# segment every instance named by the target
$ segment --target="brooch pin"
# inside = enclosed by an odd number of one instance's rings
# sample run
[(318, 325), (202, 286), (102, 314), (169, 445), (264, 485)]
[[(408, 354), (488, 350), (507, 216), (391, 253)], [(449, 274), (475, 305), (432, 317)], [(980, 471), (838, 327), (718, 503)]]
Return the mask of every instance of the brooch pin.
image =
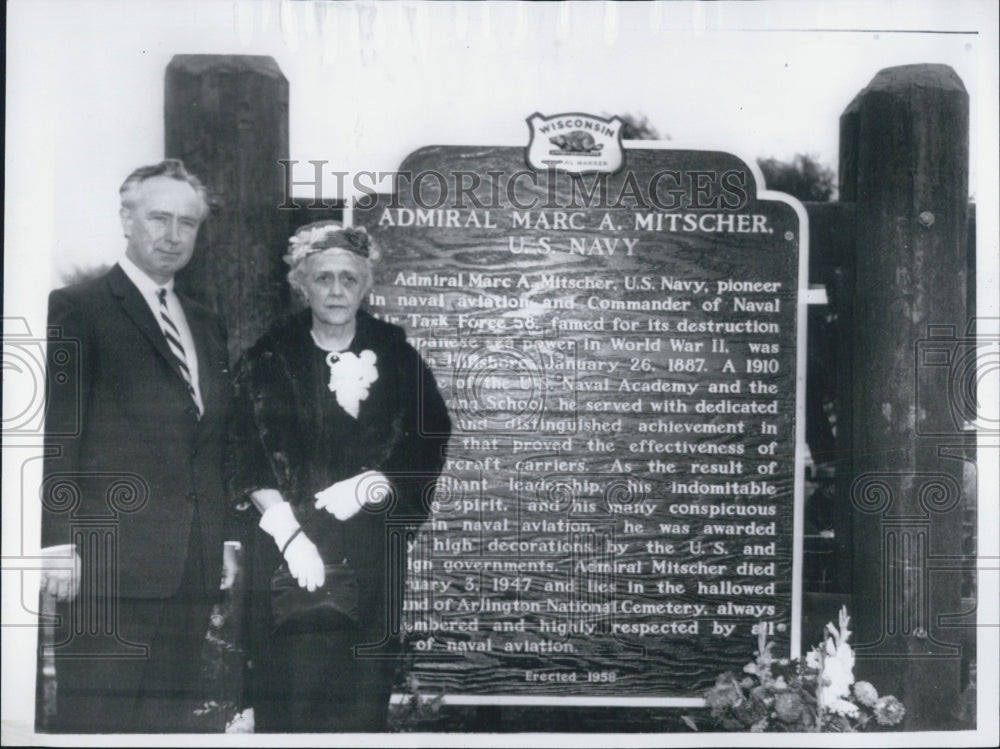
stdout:
[(326, 362), (330, 369), (329, 390), (335, 394), (338, 404), (356, 420), (359, 412), (360, 402), (368, 398), (370, 385), (378, 379), (378, 373), (376, 367), (377, 358), (374, 352), (365, 349), (359, 356), (350, 351), (341, 353), (331, 352), (326, 356)]

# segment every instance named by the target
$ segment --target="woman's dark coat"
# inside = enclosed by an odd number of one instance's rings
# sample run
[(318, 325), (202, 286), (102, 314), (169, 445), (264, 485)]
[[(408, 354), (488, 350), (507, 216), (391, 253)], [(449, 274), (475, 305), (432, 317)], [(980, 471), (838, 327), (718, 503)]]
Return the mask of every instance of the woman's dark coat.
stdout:
[[(316, 544), (326, 563), (348, 561), (357, 575), (362, 628), (377, 641), (395, 634), (389, 621), (399, 622), (406, 567), (405, 532), (427, 518), (434, 484), (444, 464), (444, 449), (450, 435), (450, 419), (431, 373), (399, 328), (359, 311), (356, 333), (349, 350), (358, 354), (367, 348), (376, 354), (378, 378), (361, 404), (357, 420), (344, 411), (328, 388), (329, 369), (310, 335), (311, 311), (306, 310), (269, 331), (247, 353), (236, 369), (237, 398), (230, 449), (229, 482), (236, 503), (260, 487), (278, 489), (292, 507), (307, 536)], [(380, 507), (367, 507), (343, 523), (323, 509), (315, 509), (315, 492), (369, 469), (383, 472), (393, 484), (392, 498)], [(251, 534), (251, 644), (259, 647), (269, 634), (268, 589), (271, 575), (283, 560), (271, 537), (256, 528)], [(255, 526), (260, 514), (251, 508), (244, 511)]]

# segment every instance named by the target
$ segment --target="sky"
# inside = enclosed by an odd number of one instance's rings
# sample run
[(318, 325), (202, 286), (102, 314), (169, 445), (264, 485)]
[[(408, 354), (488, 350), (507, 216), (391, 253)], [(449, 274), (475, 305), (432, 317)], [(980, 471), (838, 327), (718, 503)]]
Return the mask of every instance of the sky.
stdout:
[[(944, 63), (954, 68), (972, 95), (971, 193), (978, 191), (981, 85), (996, 38), (981, 32), (992, 5), (978, 0), (962, 2), (560, 3), (349, 3), (207, 0), (89, 0), (16, 0), (9, 5), (8, 134), (17, 151), (8, 150), (8, 170), (31, 177), (30, 185), (19, 179), (18, 196), (38, 219), (24, 227), (53, 250), (50, 286), (73, 268), (113, 261), (122, 251), (115, 200), (118, 183), (137, 164), (157, 161), (163, 154), (163, 71), (175, 53), (272, 55), (290, 83), (290, 157), (298, 160), (323, 159), (339, 170), (394, 170), (409, 152), (427, 144), (523, 145), (527, 137), (526, 117), (535, 112), (635, 113), (643, 115), (678, 148), (726, 150), (748, 159), (809, 154), (836, 169), (839, 116), (854, 96), (884, 67), (921, 62)], [(61, 186), (66, 164), (87, 175), (87, 195), (49, 212), (40, 208)]]
[[(114, 262), (125, 250), (118, 218), (118, 185), (133, 168), (163, 158), (163, 71), (175, 53), (272, 55), (290, 83), (290, 158), (327, 160), (337, 170), (394, 170), (409, 152), (430, 144), (526, 145), (528, 115), (573, 112), (641, 114), (670, 139), (671, 147), (729, 151), (747, 160), (807, 153), (836, 168), (839, 116), (882, 68), (911, 63), (950, 64), (969, 91), (971, 108), (970, 191), (978, 203), (980, 314), (997, 316), (998, 72), (996, 0), (937, 0), (587, 3), (301, 2), (277, 0), (9, 0), (7, 11), (4, 301), (5, 335), (29, 338), (44, 334), (46, 297), (68, 271)], [(24, 550), (38, 519), (8, 500), (36, 480), (37, 461), (21, 472), (4, 449), (4, 560)], [(29, 715), (33, 693), (16, 679), (33, 668), (32, 646), (18, 648), (4, 627), (4, 717)], [(5, 364), (4, 421), (17, 403)], [(995, 463), (980, 464), (982, 486), (999, 486)], [(8, 589), (4, 574), (4, 623), (17, 618)]]

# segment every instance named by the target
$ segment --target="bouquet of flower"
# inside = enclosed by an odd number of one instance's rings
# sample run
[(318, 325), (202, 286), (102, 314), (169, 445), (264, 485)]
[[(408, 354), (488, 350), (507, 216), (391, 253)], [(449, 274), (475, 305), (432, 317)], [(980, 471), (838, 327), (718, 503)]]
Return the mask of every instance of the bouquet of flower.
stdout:
[(755, 660), (744, 667), (745, 677), (739, 678), (731, 672), (722, 673), (704, 696), (713, 717), (724, 730), (760, 732), (765, 731), (824, 731), (847, 732), (897, 725), (902, 719), (906, 709), (893, 695), (881, 696), (870, 682), (853, 680), (854, 653), (848, 642), (850, 631), (846, 608), (841, 608), (838, 625), (827, 624), (823, 642), (808, 653), (804, 662), (772, 656), (773, 642), (768, 642), (762, 626)]

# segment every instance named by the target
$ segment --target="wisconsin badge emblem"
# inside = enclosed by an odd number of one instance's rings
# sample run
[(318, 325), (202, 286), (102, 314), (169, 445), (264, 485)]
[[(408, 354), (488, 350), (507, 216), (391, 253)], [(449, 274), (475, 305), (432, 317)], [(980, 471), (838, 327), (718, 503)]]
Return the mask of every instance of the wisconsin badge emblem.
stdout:
[(538, 171), (554, 169), (577, 174), (596, 172), (615, 173), (624, 166), (624, 153), (621, 141), (623, 121), (617, 116), (606, 119), (583, 113), (566, 113), (545, 117), (538, 112), (527, 118), (530, 131), (530, 138), (526, 151), (526, 160), (529, 166)]

